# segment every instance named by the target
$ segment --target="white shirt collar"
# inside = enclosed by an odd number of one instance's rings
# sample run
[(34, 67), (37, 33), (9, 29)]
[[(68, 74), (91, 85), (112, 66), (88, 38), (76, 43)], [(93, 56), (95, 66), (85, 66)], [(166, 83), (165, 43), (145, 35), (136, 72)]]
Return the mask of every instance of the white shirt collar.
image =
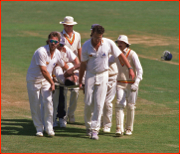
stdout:
[[(48, 43), (45, 47), (47, 52), (50, 57), (51, 57), (50, 48), (49, 49), (49, 45)], [(57, 49), (55, 49), (55, 51), (53, 55), (53, 59), (55, 57), (55, 53)]]
[(126, 53), (125, 54), (128, 52), (128, 48), (127, 47), (122, 51)]
[[(70, 38), (68, 34), (66, 32), (64, 28), (62, 33), (65, 34), (67, 35), (65, 36), (68, 36)], [(73, 35), (75, 33), (73, 29)]]

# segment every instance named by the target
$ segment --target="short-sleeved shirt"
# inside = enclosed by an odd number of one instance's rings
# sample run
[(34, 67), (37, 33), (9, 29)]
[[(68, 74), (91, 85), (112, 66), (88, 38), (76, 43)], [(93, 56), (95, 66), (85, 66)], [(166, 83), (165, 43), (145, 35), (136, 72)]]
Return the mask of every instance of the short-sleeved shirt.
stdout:
[(108, 64), (109, 54), (111, 54), (115, 57), (117, 57), (122, 53), (121, 51), (112, 40), (106, 38), (102, 38), (102, 40), (101, 44), (98, 49), (98, 51), (95, 50), (91, 43), (91, 39), (90, 39), (84, 43), (83, 47), (82, 45), (82, 50), (81, 61), (83, 62), (88, 61), (86, 70), (91, 72), (92, 73), (97, 74), (95, 73), (100, 73), (108, 70), (109, 66)]
[(31, 63), (29, 67), (27, 72), (26, 81), (32, 81), (37, 83), (46, 80), (43, 75), (41, 71), (39, 66), (46, 66), (47, 68), (47, 70), (50, 74), (51, 76), (54, 67), (55, 67), (57, 63), (59, 66), (64, 67), (64, 61), (63, 61), (59, 50), (56, 49), (52, 58), (51, 60), (51, 55), (49, 47), (49, 45), (45, 45), (45, 46), (38, 48), (35, 52), (32, 58)]
[(70, 48), (68, 48), (65, 44), (64, 49), (65, 47), (66, 52), (60, 51), (62, 58), (64, 61), (64, 62), (69, 63), (67, 62), (72, 62), (73, 63), (76, 57), (77, 57)]
[(61, 37), (64, 37), (65, 39), (65, 45), (71, 49), (77, 57), (78, 55), (78, 49), (82, 48), (81, 47), (81, 37), (79, 33), (73, 30), (73, 35), (71, 37), (67, 34), (65, 30), (64, 29), (61, 33)]

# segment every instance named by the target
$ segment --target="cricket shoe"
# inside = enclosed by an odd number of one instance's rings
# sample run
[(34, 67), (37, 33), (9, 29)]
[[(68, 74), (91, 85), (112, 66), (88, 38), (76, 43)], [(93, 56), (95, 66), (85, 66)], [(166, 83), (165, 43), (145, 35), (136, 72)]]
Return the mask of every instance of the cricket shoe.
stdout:
[(125, 133), (125, 135), (132, 135), (132, 131), (129, 129), (127, 129)]
[(46, 130), (46, 134), (47, 133), (49, 137), (53, 137), (55, 134), (55, 132), (53, 130), (48, 132)]
[(92, 131), (91, 134), (91, 139), (98, 140), (99, 139), (98, 134), (98, 132), (96, 131)]
[(104, 127), (103, 130), (103, 132), (108, 133), (111, 131), (109, 127)]
[(36, 136), (41, 137), (43, 137), (43, 133), (42, 132), (38, 132), (37, 131)]
[(116, 129), (116, 133), (114, 134), (118, 137), (121, 137), (123, 134), (123, 132), (121, 132), (121, 129)]
[(69, 123), (75, 123), (75, 119), (74, 115), (70, 115), (72, 116), (68, 116), (69, 120)]
[(66, 120), (62, 118), (59, 118), (59, 124), (61, 128), (66, 128), (66, 124), (67, 124)]

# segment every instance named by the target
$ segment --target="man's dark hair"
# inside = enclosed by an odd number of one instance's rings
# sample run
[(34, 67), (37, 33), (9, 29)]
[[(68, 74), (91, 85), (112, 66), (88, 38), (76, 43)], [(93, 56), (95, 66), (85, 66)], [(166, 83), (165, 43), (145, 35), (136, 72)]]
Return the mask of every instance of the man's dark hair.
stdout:
[(91, 37), (92, 35), (92, 34), (96, 32), (98, 34), (102, 34), (106, 31), (105, 30), (101, 25), (99, 25), (95, 26), (92, 30), (92, 32)]
[(58, 32), (54, 31), (55, 32), (51, 32), (48, 36), (48, 40), (45, 42), (48, 44), (48, 41), (51, 37), (57, 37), (59, 42), (60, 40), (60, 34)]

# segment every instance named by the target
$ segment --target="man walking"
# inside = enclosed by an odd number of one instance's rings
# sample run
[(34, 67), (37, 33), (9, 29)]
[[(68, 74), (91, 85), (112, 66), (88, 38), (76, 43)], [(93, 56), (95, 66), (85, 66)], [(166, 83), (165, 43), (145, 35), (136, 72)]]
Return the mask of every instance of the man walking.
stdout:
[[(65, 128), (67, 123), (65, 118), (64, 117), (65, 114), (67, 110), (67, 104), (61, 104), (66, 106), (64, 107), (60, 105), (58, 106), (61, 102), (65, 102), (65, 96), (64, 98), (63, 88), (65, 87), (61, 86), (63, 83), (64, 85), (65, 79), (61, 79), (65, 76), (64, 75), (62, 68), (60, 66), (56, 66), (53, 72), (55, 76), (58, 81), (54, 83), (60, 82), (57, 84), (62, 84), (59, 86), (55, 86), (57, 87), (54, 94), (53, 93), (53, 98), (54, 112), (55, 110), (53, 117), (54, 124), (53, 125), (54, 127), (58, 125), (56, 119), (56, 113), (59, 120), (59, 126)], [(58, 46), (57, 47), (57, 48), (60, 52), (63, 60), (67, 63), (68, 66), (74, 66), (70, 69), (74, 71), (75, 71), (76, 68), (79, 68), (79, 64), (80, 65), (78, 57), (72, 52), (72, 50), (65, 45), (65, 38), (62, 37)], [(64, 112), (58, 112), (58, 115), (56, 112), (58, 108), (58, 111), (62, 111), (63, 107), (64, 108)], [(70, 71), (69, 69), (68, 71)]]
[(116, 42), (119, 48), (123, 53), (126, 57), (131, 65), (133, 70), (135, 73), (135, 78), (134, 80), (130, 78), (126, 69), (123, 62), (121, 60), (119, 63), (118, 59), (113, 58), (111, 59), (110, 57), (110, 62), (116, 61), (118, 68), (117, 87), (117, 100), (115, 109), (116, 115), (116, 135), (119, 136), (123, 135), (124, 131), (124, 110), (127, 105), (127, 113), (125, 131), (125, 135), (132, 135), (134, 119), (135, 111), (135, 105), (138, 93), (139, 82), (143, 79), (142, 78), (143, 70), (141, 64), (137, 55), (135, 51), (134, 51), (129, 48), (130, 44), (128, 41), (128, 37), (125, 35), (119, 35), (119, 36)]
[[(125, 65), (129, 68), (129, 74), (132, 79), (134, 79), (134, 73), (129, 63), (125, 57), (112, 40), (105, 38), (103, 38), (104, 29), (102, 26), (98, 25), (93, 28), (92, 33), (92, 38), (85, 42), (82, 48), (82, 52), (81, 57), (82, 55), (79, 77), (79, 87), (82, 88), (82, 78), (84, 74), (84, 73), (86, 69), (85, 86), (85, 107), (84, 112), (85, 124), (87, 131), (90, 131), (89, 136), (90, 134), (91, 138), (96, 140), (100, 137), (98, 137), (98, 132), (100, 128), (100, 122), (103, 108), (107, 90), (108, 76), (108, 62), (109, 56), (107, 55), (111, 54), (115, 57), (118, 57), (119, 60), (123, 61)], [(92, 118), (91, 119), (91, 114), (93, 110)]]
[[(57, 32), (51, 32), (48, 37), (47, 43), (48, 44), (44, 46), (37, 49), (34, 54), (32, 58), (31, 63), (28, 69), (26, 79), (27, 83), (27, 87), (30, 105), (31, 113), (34, 125), (35, 125), (37, 133), (35, 134), (38, 136), (43, 136), (44, 127), (45, 125), (45, 130), (49, 136), (54, 136), (55, 134), (53, 128), (53, 110), (52, 93), (55, 89), (55, 85), (51, 77), (52, 71), (56, 64), (57, 64), (67, 71), (68, 67), (68, 66), (61, 58), (60, 52), (56, 49), (58, 44), (59, 44), (60, 36)], [(44, 106), (44, 125), (43, 125), (40, 108), (40, 96), (41, 94), (43, 104)]]
[[(108, 133), (111, 131), (112, 122), (113, 106), (112, 101), (113, 101), (116, 94), (116, 85), (117, 79), (116, 81), (117, 77), (118, 71), (116, 63), (115, 63), (111, 65), (110, 64), (108, 71), (108, 77), (107, 92), (104, 105), (102, 116), (101, 123), (101, 127), (103, 128), (103, 132)], [(91, 26), (91, 35), (89, 36), (92, 36), (92, 29), (96, 26), (100, 24), (94, 24), (92, 25)], [(111, 55), (108, 56), (111, 57)]]
[[(81, 61), (81, 37), (79, 33), (73, 30), (73, 26), (77, 24), (77, 22), (75, 22), (73, 17), (69, 16), (67, 16), (63, 19), (65, 20), (59, 23), (62, 24), (63, 24), (64, 29), (63, 30), (61, 33), (61, 38), (62, 36), (65, 40), (65, 45), (73, 51), (75, 55), (79, 58), (79, 61)], [(58, 109), (58, 113), (64, 113), (66, 113), (64, 115), (61, 114), (60, 119), (61, 120), (65, 119), (68, 120), (68, 118), (70, 123), (74, 123), (75, 122), (75, 118), (74, 113), (76, 109), (77, 105), (77, 102), (79, 94), (79, 88), (74, 88), (70, 89), (71, 94), (70, 95), (70, 100), (67, 114), (65, 111), (65, 105), (63, 104), (67, 104), (67, 95), (68, 89), (66, 88), (62, 88), (61, 90), (60, 88), (60, 93), (63, 93), (65, 98), (65, 102), (61, 101), (62, 102), (59, 102), (60, 107)], [(64, 100), (61, 97), (64, 97), (61, 95), (60, 100)]]

